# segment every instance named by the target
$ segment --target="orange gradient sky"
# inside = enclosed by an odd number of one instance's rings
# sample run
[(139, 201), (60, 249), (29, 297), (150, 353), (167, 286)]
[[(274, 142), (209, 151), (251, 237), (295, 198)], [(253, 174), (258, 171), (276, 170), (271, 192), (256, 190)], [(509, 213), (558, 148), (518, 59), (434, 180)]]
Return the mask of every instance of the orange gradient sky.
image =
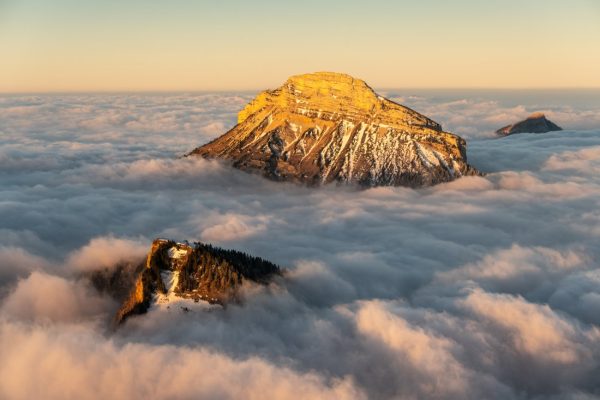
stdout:
[(369, 1), (348, 0), (285, 2), (270, 0), (193, 1), (175, 0), (170, 1), (0, 0), (0, 92), (106, 91), (245, 90), (279, 86), (289, 75), (322, 70), (344, 72), (360, 77), (374, 87), (491, 88), (600, 87), (600, 2), (593, 0), (533, 0), (477, 1), (473, 0)]

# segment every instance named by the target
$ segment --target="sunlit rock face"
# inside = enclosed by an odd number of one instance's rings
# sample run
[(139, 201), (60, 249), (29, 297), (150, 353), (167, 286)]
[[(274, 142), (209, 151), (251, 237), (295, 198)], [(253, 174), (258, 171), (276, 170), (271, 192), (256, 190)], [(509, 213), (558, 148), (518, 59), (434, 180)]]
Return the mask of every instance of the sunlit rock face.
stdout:
[(524, 120), (514, 124), (506, 126), (496, 131), (496, 134), (500, 136), (506, 136), (519, 133), (544, 133), (554, 131), (560, 131), (563, 129), (546, 118), (545, 114), (541, 113), (534, 113)]
[(363, 81), (344, 74), (323, 72), (290, 77), (279, 89), (263, 91), (239, 113), (237, 125), (227, 133), (213, 141), (192, 151), (189, 155), (228, 160), (237, 168), (248, 171), (256, 171), (271, 179), (316, 185), (334, 182), (358, 184), (364, 186), (393, 185), (414, 186), (430, 185), (455, 179), (461, 176), (477, 174), (476, 170), (467, 164), (465, 139), (443, 131), (441, 125), (415, 111), (379, 96)]
[(129, 316), (144, 313), (152, 306), (175, 306), (187, 311), (197, 302), (202, 306), (209, 304), (222, 304), (239, 300), (238, 292), (245, 280), (265, 285), (275, 276), (280, 275), (281, 271), (279, 267), (263, 259), (232, 250), (226, 250), (201, 243), (190, 244), (161, 239), (157, 239), (153, 243), (145, 261), (133, 269), (133, 273), (125, 273), (126, 267), (115, 268), (110, 276), (105, 272), (97, 272), (90, 278), (97, 288), (112, 295), (123, 303), (115, 316), (115, 326), (121, 323)]

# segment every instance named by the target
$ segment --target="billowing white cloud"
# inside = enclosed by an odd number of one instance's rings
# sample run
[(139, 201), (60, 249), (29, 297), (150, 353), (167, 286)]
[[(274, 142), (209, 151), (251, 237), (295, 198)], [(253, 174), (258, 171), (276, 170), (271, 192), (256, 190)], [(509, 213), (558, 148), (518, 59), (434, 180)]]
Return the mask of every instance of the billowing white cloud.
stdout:
[(393, 360), (394, 364), (393, 368), (404, 382), (408, 392), (413, 391), (417, 394), (434, 397), (441, 393), (448, 396), (465, 397), (469, 389), (468, 375), (463, 366), (451, 353), (456, 344), (444, 337), (428, 332), (419, 326), (413, 326), (401, 317), (386, 310), (382, 303), (376, 301), (362, 304), (355, 316), (357, 328), (360, 333), (370, 339), (382, 345), (394, 354)]
[(513, 345), (514, 351), (526, 354), (536, 358), (541, 361), (547, 359), (557, 363), (572, 364), (580, 361), (576, 349), (576, 342), (569, 340), (576, 333), (572, 325), (556, 316), (548, 306), (535, 305), (527, 302), (520, 298), (513, 298), (506, 295), (492, 295), (476, 290), (463, 301), (464, 306), (485, 321), (495, 325), (494, 329), (504, 331), (510, 338)]
[(35, 271), (46, 269), (49, 267), (50, 263), (42, 257), (31, 254), (22, 247), (12, 246), (9, 245), (0, 247), (0, 297), (8, 288), (8, 283), (12, 283), (16, 278), (23, 278)]
[(600, 173), (600, 145), (575, 151), (568, 151), (553, 155), (548, 159), (543, 168), (548, 171), (553, 171), (570, 170), (586, 174), (587, 173)]
[(59, 329), (51, 327), (46, 330), (32, 329), (10, 323), (3, 323), (0, 329), (0, 356), (12, 362), (0, 364), (0, 396), (4, 398), (25, 399), (42, 397), (47, 400), (70, 398), (126, 399), (137, 398), (170, 399), (216, 398), (223, 399), (260, 399), (264, 398), (301, 399), (333, 398), (338, 399), (362, 399), (367, 397), (352, 382), (350, 378), (326, 381), (315, 373), (297, 373), (287, 368), (271, 364), (257, 357), (241, 360), (215, 353), (203, 348), (192, 348), (167, 345), (149, 345), (132, 343), (121, 345), (85, 328), (73, 328)]
[(502, 249), (486, 255), (480, 260), (449, 271), (443, 271), (437, 274), (441, 284), (457, 282), (472, 281), (485, 288), (506, 293), (533, 293), (537, 290), (542, 290), (547, 286), (552, 285), (579, 270), (584, 271), (593, 267), (593, 263), (581, 248), (559, 251), (544, 247), (537, 247), (527, 248), (514, 243), (510, 248)]
[(4, 301), (1, 308), (2, 314), (18, 320), (31, 321), (42, 323), (47, 322), (78, 322), (92, 317), (114, 307), (111, 300), (102, 297), (88, 287), (85, 282), (75, 282), (41, 272), (33, 272), (25, 279), (19, 281), (14, 290)]
[(200, 234), (200, 238), (202, 241), (219, 243), (242, 239), (262, 233), (266, 231), (269, 221), (268, 216), (251, 216), (228, 213), (228, 214), (210, 217), (208, 219), (196, 221), (201, 226), (208, 226), (203, 228)]
[(91, 239), (89, 243), (81, 248), (71, 253), (68, 257), (66, 262), (67, 266), (75, 271), (82, 272), (87, 272), (101, 269), (112, 268), (122, 262), (136, 262), (144, 258), (148, 251), (147, 241), (127, 239), (121, 239), (110, 236), (106, 237), (99, 237)]

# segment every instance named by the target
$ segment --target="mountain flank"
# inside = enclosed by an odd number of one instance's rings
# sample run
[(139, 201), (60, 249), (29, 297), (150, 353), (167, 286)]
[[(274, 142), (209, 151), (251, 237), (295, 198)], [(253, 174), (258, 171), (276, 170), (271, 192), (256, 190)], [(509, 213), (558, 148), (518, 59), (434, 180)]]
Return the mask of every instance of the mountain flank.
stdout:
[(279, 89), (263, 91), (238, 114), (238, 124), (223, 136), (193, 150), (187, 155), (223, 160), (244, 171), (255, 172), (273, 180), (294, 182), (313, 186), (331, 183), (346, 183), (369, 187), (382, 185), (425, 186), (453, 180), (462, 176), (478, 174), (467, 162), (465, 139), (444, 131), (441, 125), (415, 111), (379, 96), (363, 81), (344, 74), (321, 72), (290, 77)]

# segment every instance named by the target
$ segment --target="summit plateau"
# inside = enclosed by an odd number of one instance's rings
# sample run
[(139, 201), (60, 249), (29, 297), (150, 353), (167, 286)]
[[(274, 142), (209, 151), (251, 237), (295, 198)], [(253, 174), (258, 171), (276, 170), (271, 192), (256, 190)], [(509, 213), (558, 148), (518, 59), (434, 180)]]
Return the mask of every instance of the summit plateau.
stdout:
[(311, 185), (317, 185), (335, 182), (357, 184), (361, 186), (398, 185), (417, 187), (450, 181), (464, 175), (479, 174), (467, 163), (465, 139), (442, 130), (441, 125), (415, 111), (379, 96), (363, 81), (344, 74), (322, 72), (291, 77), (279, 89), (263, 91), (239, 113), (237, 125), (220, 137), (192, 151), (187, 155), (226, 160), (237, 168), (250, 172), (257, 172), (268, 178)]

